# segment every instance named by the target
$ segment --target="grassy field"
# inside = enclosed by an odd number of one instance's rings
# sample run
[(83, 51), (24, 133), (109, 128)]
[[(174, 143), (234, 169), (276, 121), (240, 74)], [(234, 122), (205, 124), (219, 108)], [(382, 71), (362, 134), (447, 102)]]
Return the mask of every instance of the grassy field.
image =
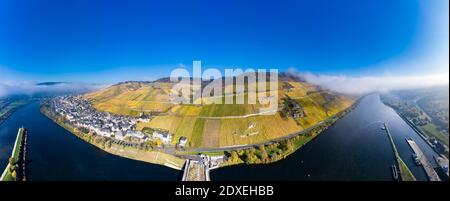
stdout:
[(19, 156), (20, 148), (20, 142), (22, 141), (24, 130), (24, 128), (19, 128), (18, 135), (15, 142), (15, 150), (14, 148), (12, 156), (17, 162)]
[(449, 137), (446, 135), (437, 130), (433, 124), (428, 124), (424, 126), (421, 126), (420, 129), (425, 132), (428, 136), (430, 136), (434, 137), (438, 139), (444, 143), (448, 146), (449, 146)]
[[(278, 94), (278, 103), (283, 105), (283, 98), (287, 96), (296, 101), (303, 109), (305, 117), (294, 119), (290, 117), (283, 117), (279, 111), (272, 115), (259, 115), (260, 108), (268, 106), (258, 102), (254, 104), (248, 104), (248, 93), (231, 96), (235, 100), (239, 96), (244, 98), (245, 104), (207, 104), (193, 105), (189, 104), (173, 105), (168, 102), (171, 84), (165, 83), (123, 83), (85, 96), (97, 109), (118, 114), (138, 116), (141, 112), (157, 111), (161, 113), (154, 117), (148, 122), (139, 122), (136, 128), (141, 130), (146, 127), (166, 130), (174, 135), (172, 144), (177, 143), (180, 137), (187, 137), (189, 145), (193, 147), (221, 147), (257, 143), (285, 136), (302, 130), (316, 124), (345, 109), (353, 103), (354, 99), (328, 91), (324, 91), (311, 84), (302, 82), (279, 82), (278, 89), (266, 93), (273, 94)], [(225, 97), (214, 97), (208, 99), (221, 98), (225, 103)]]
[[(21, 143), (24, 134), (24, 130), (23, 128), (19, 128), (17, 136), (14, 144), (14, 148), (12, 152), (11, 156), (16, 162), (19, 161), (20, 145), (20, 141)], [(16, 179), (12, 176), (12, 172), (10, 170), (10, 165), (8, 164), (4, 171), (2, 181), (15, 181)]]
[(261, 142), (276, 138), (281, 137), (286, 135), (303, 129), (301, 126), (297, 125), (295, 121), (291, 118), (282, 118), (278, 112), (276, 115), (269, 115), (255, 116), (246, 118), (224, 119), (221, 120), (221, 123), (219, 139), (219, 143), (221, 147), (225, 146), (249, 144)]
[(139, 82), (132, 82), (130, 83), (126, 83), (115, 85), (99, 91), (85, 95), (86, 98), (92, 102), (94, 107), (99, 110), (106, 111), (117, 114), (137, 116), (142, 112), (166, 112), (173, 106), (170, 102), (169, 91), (172, 86), (166, 83), (150, 84)]
[(389, 129), (385, 123), (385, 125), (387, 134), (389, 138), (390, 143), (393, 149), (399, 168), (400, 174), (402, 181), (416, 181), (416, 179), (408, 167), (401, 158), (399, 154), (395, 144), (391, 135)]
[(211, 147), (209, 148), (219, 147), (219, 137), (221, 124), (221, 120), (209, 120), (209, 119), (205, 121), (204, 126), (203, 133), (201, 137), (202, 140), (201, 145), (203, 147)]
[(192, 133), (190, 142), (190, 146), (196, 147), (200, 147), (202, 141), (205, 124), (205, 119), (197, 119), (194, 124), (194, 128)]
[(185, 160), (181, 158), (168, 154), (157, 151), (149, 150), (150, 151), (143, 150), (133, 147), (124, 147), (120, 145), (113, 144), (109, 147), (107, 147), (102, 144), (97, 143), (96, 141), (89, 138), (89, 134), (86, 134), (64, 123), (55, 117), (50, 114), (46, 109), (42, 109), (42, 112), (56, 123), (70, 132), (81, 139), (109, 153), (123, 157), (146, 162), (163, 165), (169, 167), (176, 169), (181, 170), (185, 162)]
[(416, 181), (416, 179), (410, 170), (401, 158), (398, 158), (399, 168), (402, 180), (403, 181)]

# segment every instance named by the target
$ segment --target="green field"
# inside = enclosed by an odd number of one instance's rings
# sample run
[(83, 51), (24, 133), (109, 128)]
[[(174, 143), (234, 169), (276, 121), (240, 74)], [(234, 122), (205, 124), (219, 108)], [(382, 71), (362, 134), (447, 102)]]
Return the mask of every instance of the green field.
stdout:
[(190, 142), (191, 142), (191, 146), (196, 147), (200, 147), (201, 145), (203, 134), (204, 126), (205, 124), (205, 120), (203, 119), (197, 119), (194, 124), (194, 129), (193, 129)]
[(387, 134), (389, 138), (390, 143), (392, 147), (399, 167), (400, 174), (402, 181), (416, 181), (416, 179), (408, 167), (401, 158), (399, 154), (393, 139), (390, 133), (389, 129), (385, 123), (385, 125)]
[(428, 124), (424, 126), (421, 126), (420, 128), (423, 132), (429, 136), (430, 136), (434, 137), (441, 141), (448, 146), (449, 146), (449, 137), (446, 135), (437, 130), (433, 124)]

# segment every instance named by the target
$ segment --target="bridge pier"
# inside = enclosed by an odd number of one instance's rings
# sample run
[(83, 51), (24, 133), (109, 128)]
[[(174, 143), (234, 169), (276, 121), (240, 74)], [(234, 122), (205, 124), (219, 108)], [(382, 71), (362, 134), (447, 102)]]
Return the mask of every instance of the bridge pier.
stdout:
[(199, 160), (187, 159), (185, 165), (183, 174), (182, 181), (210, 181), (209, 167), (207, 165), (203, 160)]

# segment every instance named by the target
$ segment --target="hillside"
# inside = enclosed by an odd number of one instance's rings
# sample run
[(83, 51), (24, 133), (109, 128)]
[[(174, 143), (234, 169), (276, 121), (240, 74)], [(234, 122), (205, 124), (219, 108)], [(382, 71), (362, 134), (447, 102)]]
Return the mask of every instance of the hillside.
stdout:
[[(124, 82), (96, 92), (84, 95), (96, 109), (117, 114), (137, 116), (143, 113), (152, 115), (150, 122), (142, 122), (137, 124), (138, 130), (147, 127), (167, 130), (174, 135), (174, 144), (181, 136), (188, 137), (188, 145), (195, 147), (221, 147), (257, 143), (285, 136), (304, 129), (320, 122), (350, 106), (353, 102), (352, 98), (326, 90), (308, 83), (280, 74), (278, 89), (269, 93), (278, 93), (279, 108), (275, 115), (258, 115), (259, 108), (266, 106), (259, 103), (255, 104), (227, 104), (175, 105), (170, 102), (170, 89), (175, 84), (163, 79), (153, 82)], [(293, 116), (289, 105), (299, 107), (298, 116)], [(249, 96), (245, 93), (233, 96), (244, 96), (246, 101)]]

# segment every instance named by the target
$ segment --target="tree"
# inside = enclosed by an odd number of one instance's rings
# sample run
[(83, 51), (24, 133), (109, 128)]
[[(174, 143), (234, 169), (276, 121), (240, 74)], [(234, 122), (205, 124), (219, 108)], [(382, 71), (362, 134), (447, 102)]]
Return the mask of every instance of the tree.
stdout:
[(235, 151), (231, 151), (231, 154), (229, 160), (233, 163), (237, 163), (239, 160), (239, 156), (237, 152)]
[(16, 167), (16, 165), (10, 165), (9, 170), (11, 172), (15, 171)]
[(246, 149), (244, 153), (245, 153), (245, 157), (244, 158), (246, 163), (249, 164), (254, 164), (260, 162), (259, 158), (255, 155), (256, 150), (253, 146), (252, 148)]
[(155, 143), (157, 147), (160, 147), (162, 145), (162, 141), (160, 139), (156, 139)]
[(98, 136), (94, 138), (96, 139), (94, 140), (96, 144), (101, 144), (102, 142), (102, 141), (101, 137)]
[(14, 166), (16, 162), (15, 161), (13, 157), (11, 157), (10, 156), (9, 161), (10, 166)]
[(253, 164), (258, 162), (259, 160), (257, 156), (253, 153), (251, 152), (247, 152), (245, 159), (245, 162), (248, 164)]
[(274, 162), (278, 160), (279, 158), (279, 157), (277, 153), (273, 153), (270, 158), (271, 161)]
[(15, 170), (13, 172), (12, 170), (11, 176), (14, 178), (16, 178), (17, 174)]
[(105, 145), (107, 148), (111, 148), (112, 144), (111, 140), (108, 139), (105, 144)]
[(267, 163), (269, 158), (269, 157), (264, 145), (261, 145), (258, 147), (261, 154), (261, 160), (265, 163)]

